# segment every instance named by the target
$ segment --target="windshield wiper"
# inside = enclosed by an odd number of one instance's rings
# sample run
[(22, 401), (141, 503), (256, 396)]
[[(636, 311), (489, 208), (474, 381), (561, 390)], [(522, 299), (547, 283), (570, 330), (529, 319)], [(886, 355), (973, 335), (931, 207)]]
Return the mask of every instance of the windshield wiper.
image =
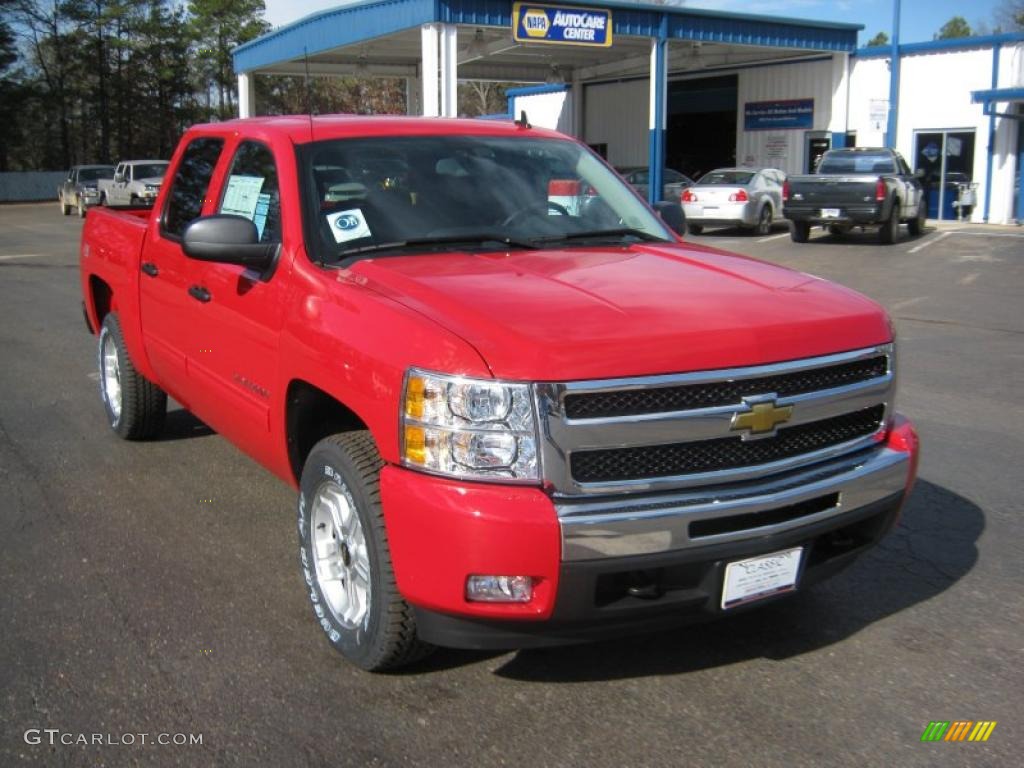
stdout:
[(626, 227), (609, 229), (581, 231), (531, 239), (536, 243), (543, 243), (593, 239), (616, 238), (620, 239), (625, 236), (633, 236), (643, 241), (668, 243), (669, 241), (639, 229)]
[(463, 243), (478, 244), (495, 243), (500, 245), (532, 250), (537, 250), (540, 246), (533, 242), (492, 233), (472, 233), (437, 237), (426, 237), (372, 244), (344, 250), (339, 255), (340, 263), (346, 264), (351, 262), (352, 258), (372, 253), (394, 250), (403, 250), (427, 246), (459, 244)]

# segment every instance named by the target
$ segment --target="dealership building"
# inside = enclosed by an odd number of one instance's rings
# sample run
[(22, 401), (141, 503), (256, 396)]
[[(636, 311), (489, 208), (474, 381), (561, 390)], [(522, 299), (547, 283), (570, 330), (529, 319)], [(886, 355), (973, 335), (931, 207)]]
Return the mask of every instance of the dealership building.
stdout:
[(531, 124), (552, 127), (582, 139), (616, 166), (649, 166), (651, 196), (660, 192), (663, 167), (674, 168), (691, 176), (722, 166), (775, 167), (791, 174), (811, 172), (825, 149), (846, 146), (891, 146), (901, 152), (913, 169), (922, 171), (928, 188), (929, 218), (1006, 224), (1024, 222), (1024, 33), (858, 49), (859, 25), (737, 14), (605, 0), (576, 4), (517, 2), (513, 0), (370, 0), (314, 14), (238, 47), (234, 53), (241, 116), (258, 115), (253, 78), (266, 75), (401, 77), (406, 83), (408, 112), (430, 116), (457, 117), (457, 85), (460, 79), (529, 84), (509, 90), (508, 116), (527, 112)]

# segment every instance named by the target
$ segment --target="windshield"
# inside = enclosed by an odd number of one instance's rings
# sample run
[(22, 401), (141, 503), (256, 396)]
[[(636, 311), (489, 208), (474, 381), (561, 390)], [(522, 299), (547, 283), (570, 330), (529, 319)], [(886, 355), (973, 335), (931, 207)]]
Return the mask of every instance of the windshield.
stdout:
[(824, 156), (818, 170), (818, 174), (860, 174), (895, 173), (895, 169), (891, 155), (882, 153), (846, 152), (827, 152)]
[(699, 180), (698, 184), (703, 186), (714, 185), (743, 186), (749, 184), (754, 174), (749, 172), (722, 170), (716, 170), (708, 173)]
[(96, 181), (100, 179), (113, 179), (114, 167), (100, 167), (98, 168), (83, 168), (79, 170), (78, 177), (78, 182), (83, 182)]
[(157, 163), (153, 164), (142, 164), (134, 166), (134, 174), (133, 179), (137, 180), (158, 178), (162, 178), (168, 167), (168, 163)]
[(359, 252), (380, 252), (388, 248), (446, 242), (479, 246), (557, 247), (559, 239), (578, 243), (585, 238), (675, 240), (663, 224), (604, 163), (584, 147), (572, 141), (556, 139), (450, 135), (440, 136), (359, 138), (316, 142), (299, 148), (305, 219), (317, 261), (333, 263)]

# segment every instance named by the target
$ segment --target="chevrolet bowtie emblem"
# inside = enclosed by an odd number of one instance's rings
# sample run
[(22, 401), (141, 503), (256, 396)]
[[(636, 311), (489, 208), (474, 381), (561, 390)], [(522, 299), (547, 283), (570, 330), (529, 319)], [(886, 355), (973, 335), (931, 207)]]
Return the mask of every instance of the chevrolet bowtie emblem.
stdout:
[(738, 412), (733, 415), (731, 422), (730, 429), (734, 431), (746, 430), (749, 435), (765, 435), (774, 432), (777, 426), (790, 420), (792, 416), (793, 406), (777, 406), (774, 400), (766, 402), (749, 403), (749, 411)]

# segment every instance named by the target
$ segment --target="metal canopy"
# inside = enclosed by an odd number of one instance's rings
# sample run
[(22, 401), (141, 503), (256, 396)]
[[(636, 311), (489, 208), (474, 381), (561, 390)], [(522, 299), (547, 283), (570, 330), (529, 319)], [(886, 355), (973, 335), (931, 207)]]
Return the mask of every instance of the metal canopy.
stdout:
[[(508, 81), (544, 81), (555, 64), (561, 71), (586, 68), (628, 60), (648, 60), (648, 39), (660, 36), (706, 44), (706, 61), (717, 55), (716, 65), (765, 59), (765, 48), (776, 49), (778, 54), (804, 52), (853, 52), (861, 26), (714, 12), (671, 6), (650, 6), (612, 0), (592, 0), (578, 5), (613, 9), (614, 47), (605, 49), (514, 44), (511, 38), (512, 0), (371, 0), (320, 12), (280, 28), (234, 49), (234, 67), (237, 73), (303, 74), (308, 60), (311, 75), (373, 74), (379, 76), (416, 77), (421, 55), (419, 27), (435, 23), (459, 25), (459, 77), (466, 79), (498, 79)], [(661, 22), (667, 20), (667, 34)]]

